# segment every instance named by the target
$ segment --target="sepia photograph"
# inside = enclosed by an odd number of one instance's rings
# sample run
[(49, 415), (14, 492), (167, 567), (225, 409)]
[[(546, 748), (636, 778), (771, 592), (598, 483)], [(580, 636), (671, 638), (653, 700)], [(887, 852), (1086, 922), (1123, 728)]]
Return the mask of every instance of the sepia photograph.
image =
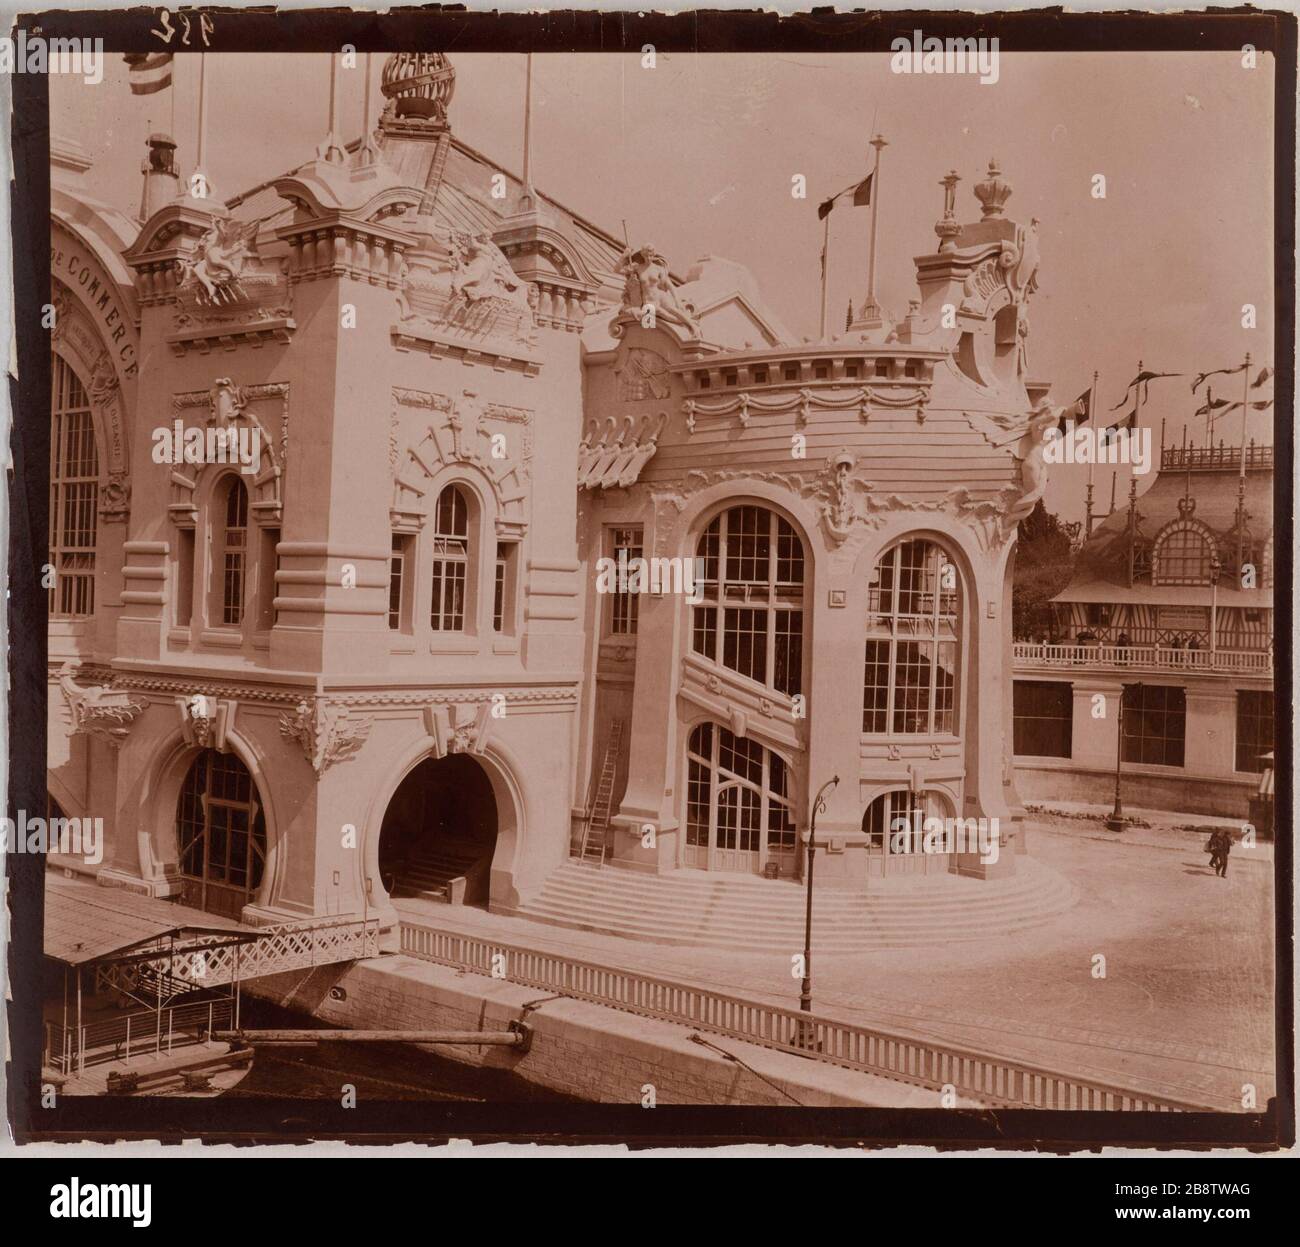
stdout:
[[(802, 1142), (863, 1151), (904, 1145), (1287, 1149), (1294, 1145), (1290, 666), (1295, 16), (1256, 12), (1161, 19), (897, 12), (851, 15), (644, 15), (606, 40), (600, 14), (537, 15), (152, 9), (29, 15), (5, 23), (13, 122), (8, 660), (9, 1129), (19, 1143), (200, 1139), (206, 1144), (457, 1139), (662, 1147)], [(50, 1216), (116, 1216), (75, 1186), (51, 1197)], [(1104, 1188), (1105, 1218), (1144, 1199)]]

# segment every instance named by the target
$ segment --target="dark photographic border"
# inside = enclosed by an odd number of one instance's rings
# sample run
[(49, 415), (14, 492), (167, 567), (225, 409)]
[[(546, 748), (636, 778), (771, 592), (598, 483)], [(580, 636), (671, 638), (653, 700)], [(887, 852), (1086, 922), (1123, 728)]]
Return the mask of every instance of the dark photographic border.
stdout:
[[(756, 1142), (1067, 1151), (1121, 1147), (1272, 1149), (1294, 1143), (1292, 721), (1280, 713), (1276, 727), (1275, 950), (1277, 1098), (1252, 1114), (697, 1107), (431, 1102), (365, 1100), (346, 1112), (335, 1101), (214, 1099), (61, 1097), (53, 1110), (40, 1106), (40, 1010), (43, 913), (43, 857), (9, 854), (11, 911), (8, 1112), (18, 1142), (201, 1139), (251, 1144), (336, 1140), (364, 1143), (449, 1140), (627, 1144), (634, 1148)], [(891, 38), (922, 24), (928, 36), (998, 36), (1002, 53), (1237, 50), (1246, 42), (1275, 56), (1275, 412), (1275, 705), (1288, 707), (1292, 688), (1293, 466), (1296, 16), (1242, 8), (1195, 14), (1067, 14), (1057, 10), (986, 14), (914, 11), (782, 16), (759, 12), (494, 14), (431, 7), (393, 12), (205, 10), (214, 20), (208, 51), (272, 53), (331, 51), (348, 42), (361, 51), (638, 53), (646, 42), (666, 52), (887, 52)], [(10, 485), (9, 616), (9, 811), (45, 808), (46, 596), (39, 579), (47, 555), (50, 367), (40, 308), (49, 299), (49, 86), (44, 75), (14, 74), (12, 129), (15, 175), (12, 221), (18, 378), (8, 380), (14, 416)], [(103, 38), (107, 53), (158, 50), (156, 9), (113, 13), (63, 10), (20, 18), (19, 26), (47, 37)]]

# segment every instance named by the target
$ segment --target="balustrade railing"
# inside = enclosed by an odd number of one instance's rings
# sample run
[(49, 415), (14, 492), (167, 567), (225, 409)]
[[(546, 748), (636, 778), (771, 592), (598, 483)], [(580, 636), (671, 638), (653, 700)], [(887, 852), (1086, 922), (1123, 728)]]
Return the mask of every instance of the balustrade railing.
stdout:
[(544, 952), (450, 932), (404, 919), (401, 926), (401, 950), (408, 955), (652, 1018), (686, 1025), (772, 1049), (794, 1051), (816, 1060), (938, 1090), (949, 1085), (962, 1094), (986, 1104), (1024, 1108), (1163, 1111), (1201, 1111), (1222, 1106), (1180, 1100), (1076, 1074), (1068, 1074), (954, 1045), (889, 1033), (878, 1028), (837, 1021), (770, 1004)]
[(1074, 667), (1078, 666), (1165, 670), (1190, 672), (1271, 674), (1273, 664), (1271, 652), (1266, 650), (1220, 650), (1163, 647), (1159, 646), (1123, 646), (1093, 643), (1046, 644), (1030, 642), (1016, 642), (1013, 646), (1013, 660), (1017, 665), (1045, 667)]

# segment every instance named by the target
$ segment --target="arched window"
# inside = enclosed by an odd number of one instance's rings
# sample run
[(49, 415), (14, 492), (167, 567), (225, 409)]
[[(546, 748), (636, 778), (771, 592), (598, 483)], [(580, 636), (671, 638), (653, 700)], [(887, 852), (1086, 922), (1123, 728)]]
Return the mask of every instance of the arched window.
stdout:
[(184, 879), (183, 903), (238, 919), (242, 907), (255, 899), (263, 876), (266, 851), (265, 823), (257, 791), (250, 772), (237, 757), (208, 749), (201, 752), (192, 765), (183, 785), (178, 805), (177, 822), (181, 872)]
[(219, 621), (224, 626), (239, 626), (244, 619), (245, 591), (248, 574), (248, 494), (243, 482), (236, 476), (230, 476), (222, 488), (225, 492), (218, 495), (221, 520), (216, 536), (216, 552), (221, 572), (221, 596), (219, 606)]
[(437, 501), (433, 536), (434, 552), (432, 571), (431, 627), (435, 631), (460, 632), (465, 631), (465, 616), (470, 549), (467, 502), (461, 489), (453, 485), (443, 489)]
[(790, 798), (790, 779), (785, 761), (753, 740), (739, 738), (718, 724), (701, 723), (692, 732), (688, 746), (687, 825), (683, 864), (697, 868), (759, 873), (768, 861), (775, 861), (782, 875), (794, 874), (798, 846)]
[(1152, 581), (1157, 585), (1210, 585), (1212, 580), (1213, 553), (1211, 543), (1200, 530), (1188, 524), (1172, 529), (1159, 539), (1154, 549)]
[(960, 586), (957, 569), (937, 544), (921, 539), (907, 539), (889, 548), (876, 563), (869, 586), (864, 685), (863, 733), (880, 735), (954, 734)]
[(71, 367), (57, 355), (53, 357), (50, 520), (49, 524), (50, 562), (55, 577), (48, 606), (53, 617), (70, 618), (93, 615), (99, 465), (89, 398), (81, 381)]
[(801, 692), (803, 649), (804, 557), (803, 543), (788, 522), (764, 507), (745, 505), (730, 508), (713, 519), (698, 541), (697, 552), (704, 574), (699, 586), (702, 603), (693, 607), (692, 646), (695, 652), (778, 692), (794, 697)]
[[(949, 865), (949, 853), (957, 846), (933, 836), (930, 844), (939, 851), (925, 852), (926, 821), (932, 819), (950, 818), (950, 804), (938, 793), (900, 789), (881, 794), (871, 802), (864, 814), (861, 827), (867, 837), (868, 871), (874, 874), (924, 873), (946, 871)], [(944, 835), (949, 827), (944, 824)]]

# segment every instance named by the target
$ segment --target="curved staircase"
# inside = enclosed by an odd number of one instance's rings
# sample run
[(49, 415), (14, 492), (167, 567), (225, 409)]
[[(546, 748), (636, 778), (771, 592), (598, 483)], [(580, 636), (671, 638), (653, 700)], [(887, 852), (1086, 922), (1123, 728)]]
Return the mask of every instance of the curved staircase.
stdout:
[[(642, 942), (760, 953), (791, 953), (803, 947), (805, 893), (798, 882), (689, 870), (653, 875), (568, 861), (514, 911), (520, 916), (552, 925), (611, 934)], [(994, 937), (1043, 926), (1074, 905), (1074, 891), (1062, 876), (1030, 858), (1021, 857), (1014, 876), (986, 881), (947, 875), (872, 881), (865, 893), (814, 886), (814, 948), (818, 954), (839, 954), (943, 944), (965, 939)]]

